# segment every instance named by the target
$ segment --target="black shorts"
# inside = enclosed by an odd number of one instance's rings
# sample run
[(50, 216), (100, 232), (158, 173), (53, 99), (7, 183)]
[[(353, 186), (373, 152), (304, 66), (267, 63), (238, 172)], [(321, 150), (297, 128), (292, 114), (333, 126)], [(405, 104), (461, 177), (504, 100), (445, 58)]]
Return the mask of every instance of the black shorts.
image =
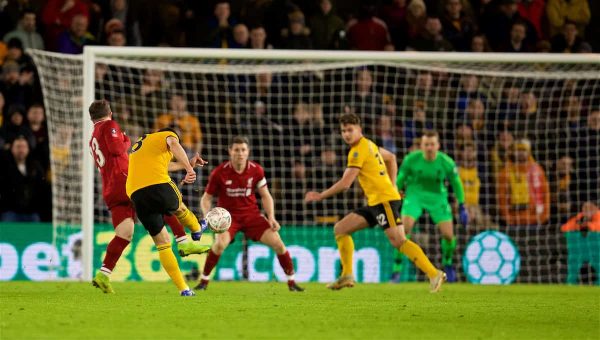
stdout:
[(153, 236), (159, 234), (164, 226), (164, 222), (163, 215), (172, 215), (179, 207), (182, 201), (181, 194), (173, 181), (167, 183), (157, 184), (139, 189), (132, 193), (131, 198), (135, 208), (137, 216), (147, 231)]
[(401, 221), (400, 217), (401, 205), (401, 200), (394, 200), (371, 206), (364, 206), (353, 211), (355, 213), (365, 218), (371, 228), (376, 225), (380, 226), (384, 229), (397, 226)]

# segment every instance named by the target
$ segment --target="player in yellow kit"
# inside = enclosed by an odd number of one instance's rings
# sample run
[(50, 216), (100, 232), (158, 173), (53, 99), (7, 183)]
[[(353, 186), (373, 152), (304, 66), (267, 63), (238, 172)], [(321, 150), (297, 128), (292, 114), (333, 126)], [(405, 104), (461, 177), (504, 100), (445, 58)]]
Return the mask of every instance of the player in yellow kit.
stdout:
[(337, 290), (346, 287), (353, 287), (355, 283), (352, 266), (353, 262), (354, 245), (351, 234), (359, 230), (377, 225), (382, 227), (391, 244), (401, 252), (409, 257), (429, 278), (431, 292), (438, 292), (445, 279), (445, 273), (434, 267), (421, 248), (415, 243), (407, 239), (402, 225), (399, 224), (400, 218), (401, 199), (394, 183), (397, 173), (396, 155), (379, 146), (363, 136), (359, 117), (355, 114), (349, 113), (341, 116), (339, 120), (343, 139), (351, 148), (348, 155), (348, 165), (341, 179), (323, 192), (307, 192), (305, 198), (307, 202), (323, 200), (345, 190), (349, 189), (357, 177), (362, 188), (367, 198), (367, 206), (358, 209), (348, 214), (333, 227), (342, 265), (342, 273), (338, 279), (326, 287)]
[[(126, 191), (135, 207), (138, 218), (152, 237), (159, 253), (160, 262), (180, 291), (181, 296), (191, 296), (195, 295), (193, 291), (189, 289), (181, 273), (177, 260), (172, 251), (169, 235), (164, 226), (163, 215), (175, 215), (182, 224), (193, 230), (200, 230), (200, 224), (197, 218), (182, 202), (181, 194), (176, 185), (169, 176), (168, 171), (187, 170), (183, 183), (193, 183), (196, 179), (196, 174), (192, 167), (196, 165), (203, 166), (207, 162), (198, 156), (192, 159), (194, 164), (190, 163), (183, 148), (180, 144), (178, 135), (172, 129), (162, 129), (157, 132), (144, 135), (132, 146), (129, 164)], [(205, 253), (211, 248), (206, 247)], [(174, 156), (176, 161), (172, 162)]]

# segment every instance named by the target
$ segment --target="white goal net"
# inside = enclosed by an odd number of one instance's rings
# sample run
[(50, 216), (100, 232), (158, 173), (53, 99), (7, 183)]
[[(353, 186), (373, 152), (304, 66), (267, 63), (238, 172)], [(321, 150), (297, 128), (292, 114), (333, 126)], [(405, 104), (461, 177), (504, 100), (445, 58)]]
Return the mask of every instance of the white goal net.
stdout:
[[(304, 280), (326, 280), (334, 277), (336, 269), (317, 268), (328, 253), (318, 243), (335, 248), (331, 226), (342, 216), (366, 203), (359, 186), (316, 205), (303, 202), (305, 191), (326, 189), (343, 174), (348, 149), (339, 135), (338, 116), (344, 112), (356, 112), (363, 120), (365, 136), (396, 154), (399, 163), (408, 152), (418, 147), (418, 139), (424, 130), (437, 130), (441, 138), (441, 150), (455, 159), (464, 184), (471, 221), (468, 227), (455, 226), (459, 244), (453, 260), (460, 280), (468, 279), (462, 256), (472, 236), (486, 230), (497, 230), (511, 237), (520, 255), (520, 270), (516, 282), (566, 282), (572, 248), (561, 226), (580, 211), (585, 202), (599, 203), (598, 135), (600, 127), (600, 66), (595, 56), (571, 58), (529, 55), (524, 57), (490, 54), (408, 54), (326, 53), (321, 59), (318, 52), (273, 51), (272, 57), (265, 53), (200, 50), (186, 55), (166, 49), (131, 50), (131, 55), (97, 47), (90, 70), (94, 72), (93, 98), (109, 100), (117, 121), (132, 139), (168, 125), (181, 131), (183, 146), (190, 152), (198, 150), (209, 162), (209, 168), (200, 170), (197, 184), (183, 187), (184, 200), (195, 213), (210, 170), (227, 158), (227, 145), (234, 135), (246, 135), (251, 140), (251, 158), (263, 165), (276, 205), (277, 218), (285, 227), (284, 240), (295, 249), (296, 264)], [(82, 225), (83, 177), (92, 167), (83, 163), (87, 140), (83, 110), (89, 106), (83, 87), (84, 59), (31, 50), (41, 78), (48, 118), (52, 153), (54, 222), (57, 241)], [(399, 269), (404, 279), (415, 279), (403, 266), (394, 266), (395, 255), (382, 232), (361, 231), (356, 234), (360, 281), (385, 282)], [(426, 214), (418, 222), (413, 235), (436, 265), (441, 265), (440, 234)], [(110, 217), (101, 198), (100, 178), (94, 169), (93, 225), (110, 224)], [(221, 279), (238, 278), (239, 258), (232, 258), (232, 270), (216, 273)], [(258, 260), (252, 264), (251, 279), (267, 271)], [(309, 272), (307, 259), (298, 254), (311, 251), (314, 271)], [(379, 263), (371, 262), (365, 255), (370, 248), (377, 252)], [(502, 276), (502, 258), (496, 268), (478, 268)], [(581, 259), (581, 269), (592, 263), (595, 259)], [(499, 256), (482, 250), (477, 257)], [(142, 274), (125, 279), (144, 279)], [(276, 272), (265, 279), (278, 278)]]

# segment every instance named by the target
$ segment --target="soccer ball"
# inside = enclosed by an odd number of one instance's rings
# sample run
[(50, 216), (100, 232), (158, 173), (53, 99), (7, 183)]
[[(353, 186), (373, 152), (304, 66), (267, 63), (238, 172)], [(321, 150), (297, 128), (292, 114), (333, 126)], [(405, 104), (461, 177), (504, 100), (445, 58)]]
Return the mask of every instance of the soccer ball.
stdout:
[(469, 282), (481, 284), (509, 284), (513, 282), (518, 275), (520, 268), (520, 256), (517, 248), (512, 241), (506, 234), (495, 231), (485, 231), (475, 236), (467, 246), (463, 259), (463, 267), (466, 275)]
[(231, 225), (231, 216), (229, 212), (225, 209), (221, 207), (215, 207), (208, 212), (205, 218), (208, 226), (213, 232), (218, 233), (222, 233), (228, 230)]

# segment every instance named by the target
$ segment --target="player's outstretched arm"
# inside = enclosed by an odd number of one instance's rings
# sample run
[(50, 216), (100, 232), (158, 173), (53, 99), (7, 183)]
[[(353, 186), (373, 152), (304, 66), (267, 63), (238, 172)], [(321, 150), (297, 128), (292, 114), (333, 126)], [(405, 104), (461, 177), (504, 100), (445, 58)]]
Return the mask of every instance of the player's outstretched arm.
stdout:
[(258, 192), (261, 197), (262, 206), (267, 216), (269, 223), (274, 231), (278, 231), (281, 228), (279, 223), (275, 217), (274, 200), (268, 189), (267, 184), (258, 189)]
[(212, 207), (213, 195), (209, 194), (205, 191), (201, 198), (200, 203), (200, 208), (202, 212), (203, 216), (205, 216), (209, 212)]
[(408, 177), (410, 170), (409, 158), (408, 156), (403, 159), (396, 179), (396, 185), (398, 189), (399, 192), (403, 192), (406, 182), (406, 178)]
[(167, 139), (167, 143), (177, 162), (182, 163), (183, 167), (186, 171), (186, 175), (182, 182), (189, 184), (195, 182), (196, 178), (196, 174), (191, 165), (183, 148), (180, 144), (178, 139), (170, 135)]
[[(194, 156), (189, 159), (189, 162), (192, 167), (201, 167), (208, 163), (208, 162), (204, 160), (200, 157), (199, 153), (196, 153)], [(185, 168), (185, 164), (181, 162), (177, 161), (172, 161), (168, 166), (168, 171), (172, 172), (175, 171), (184, 170)]]
[(325, 199), (334, 195), (340, 192), (348, 190), (351, 186), (360, 172), (360, 168), (348, 167), (345, 171), (341, 179), (339, 180), (329, 188), (322, 192), (318, 192), (312, 191), (306, 193), (305, 198), (305, 202), (319, 201)]
[(379, 148), (379, 149), (382, 156), (384, 160), (388, 174), (392, 182), (393, 183), (394, 183), (397, 177), (398, 169), (397, 160), (395, 155), (391, 152), (382, 147)]

